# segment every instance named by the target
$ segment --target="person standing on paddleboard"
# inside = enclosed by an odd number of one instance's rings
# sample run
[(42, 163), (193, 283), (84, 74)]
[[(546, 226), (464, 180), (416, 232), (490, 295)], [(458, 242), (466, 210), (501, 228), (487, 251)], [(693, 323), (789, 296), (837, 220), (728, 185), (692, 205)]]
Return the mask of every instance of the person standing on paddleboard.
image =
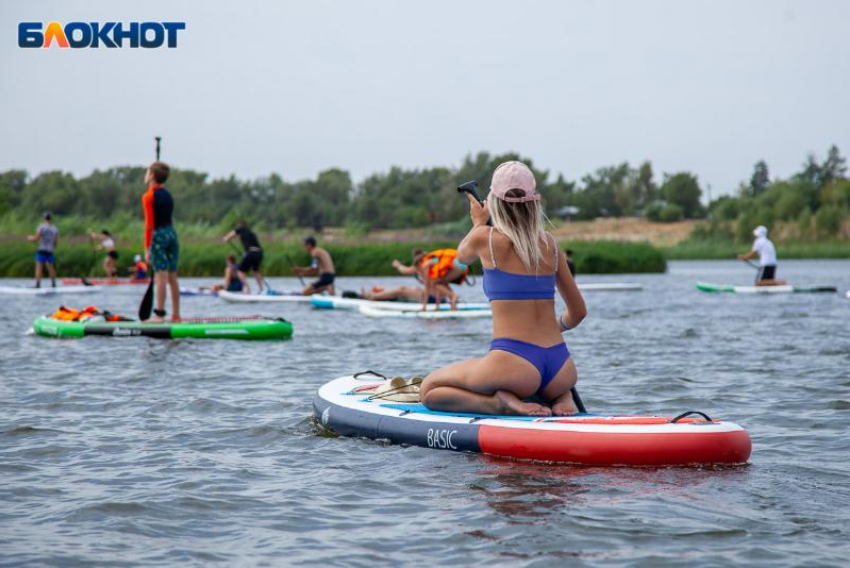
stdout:
[[(458, 246), (458, 260), (467, 265), (480, 258), (484, 269), (483, 288), (492, 306), (493, 330), (489, 352), (483, 357), (458, 362), (431, 373), (421, 385), (421, 398), (426, 407), (435, 411), (542, 416), (575, 414), (577, 410), (571, 391), (577, 380), (576, 367), (561, 334), (565, 330), (574, 328), (586, 317), (586, 307), (582, 296), (568, 269), (564, 253), (560, 250), (554, 237), (544, 231), (545, 216), (533, 174), (524, 163), (513, 161), (501, 164), (494, 172), (489, 195), (483, 205), (467, 193), (473, 228)], [(555, 315), (554, 298), (556, 288), (568, 306), (560, 316)], [(522, 400), (537, 395), (547, 406)]]
[(106, 254), (103, 265), (107, 278), (116, 278), (118, 275), (118, 270), (116, 266), (116, 262), (119, 256), (117, 250), (115, 242), (109, 230), (103, 229), (99, 235), (90, 231), (90, 238), (93, 240), (99, 240), (100, 242), (95, 248), (95, 250), (104, 250)]
[(317, 239), (311, 235), (303, 239), (303, 246), (313, 259), (310, 267), (293, 267), (294, 273), (299, 276), (319, 276), (318, 280), (305, 287), (302, 291), (302, 295), (313, 295), (326, 291), (333, 296), (335, 289), (334, 285), (335, 277), (335, 267), (331, 256), (327, 250), (317, 246)]
[(785, 285), (787, 281), (776, 279), (777, 261), (777, 255), (773, 242), (767, 238), (768, 230), (765, 226), (759, 226), (753, 231), (754, 241), (751, 250), (745, 254), (737, 255), (739, 260), (749, 260), (759, 255), (759, 269), (756, 276), (755, 282), (756, 286), (772, 286)]
[(35, 257), (35, 287), (40, 289), (43, 270), (46, 265), (50, 277), (52, 287), (56, 288), (56, 276), (54, 252), (58, 241), (58, 228), (51, 222), (51, 214), (48, 210), (42, 213), (43, 222), (38, 226), (35, 234), (27, 237), (27, 240), (31, 242), (38, 242), (38, 248)]
[(154, 270), (155, 300), (154, 316), (146, 321), (155, 322), (165, 321), (166, 288), (170, 290), (172, 310), (172, 321), (180, 321), (180, 296), (178, 276), (179, 244), (178, 237), (173, 225), (173, 215), (174, 203), (171, 195), (163, 185), (167, 181), (170, 171), (169, 165), (158, 161), (150, 165), (145, 174), (145, 182), (149, 187), (142, 200), (145, 222), (145, 260)]
[(252, 273), (258, 285), (258, 293), (262, 293), (264, 288), (263, 285), (264, 280), (260, 269), (263, 259), (263, 251), (258, 238), (244, 220), (240, 219), (237, 223), (236, 228), (228, 233), (223, 239), (225, 242), (229, 242), (238, 236), (244, 249), (244, 253), (238, 267), (237, 275), (242, 284), (242, 291), (247, 294), (251, 293), (247, 278), (247, 273)]

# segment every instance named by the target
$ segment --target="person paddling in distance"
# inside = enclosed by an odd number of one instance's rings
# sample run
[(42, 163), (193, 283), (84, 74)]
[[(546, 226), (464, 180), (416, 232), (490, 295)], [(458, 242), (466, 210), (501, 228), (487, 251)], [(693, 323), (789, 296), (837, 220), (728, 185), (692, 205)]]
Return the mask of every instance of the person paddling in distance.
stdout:
[(40, 289), (43, 272), (46, 265), (51, 280), (52, 287), (56, 288), (56, 276), (54, 252), (58, 241), (58, 228), (51, 222), (51, 213), (45, 210), (42, 215), (43, 222), (38, 226), (35, 234), (27, 237), (28, 242), (38, 242), (38, 247), (35, 257), (35, 287)]
[(238, 270), (236, 275), (241, 282), (242, 288), (246, 294), (250, 294), (250, 287), (247, 278), (247, 273), (252, 273), (258, 285), (258, 293), (262, 293), (264, 288), (263, 285), (264, 280), (260, 269), (263, 259), (263, 251), (258, 238), (248, 225), (245, 220), (241, 219), (237, 223), (236, 228), (223, 237), (223, 241), (229, 242), (238, 236), (244, 249), (244, 254), (238, 266)]
[(179, 244), (178, 237), (172, 223), (174, 204), (172, 197), (163, 184), (167, 181), (170, 171), (169, 165), (158, 161), (150, 165), (145, 174), (145, 183), (149, 186), (142, 198), (142, 202), (145, 220), (145, 260), (154, 270), (155, 300), (154, 316), (146, 321), (161, 322), (165, 320), (166, 289), (171, 293), (172, 321), (180, 321), (180, 294), (178, 276)]
[[(577, 410), (571, 391), (577, 380), (576, 367), (562, 336), (563, 331), (574, 328), (583, 320), (587, 312), (583, 298), (567, 267), (565, 255), (559, 248), (553, 236), (543, 231), (545, 218), (533, 173), (525, 164), (511, 160), (496, 168), (487, 200), (483, 205), (467, 194), (473, 227), (458, 247), (458, 259), (467, 265), (479, 258), (484, 268), (483, 289), (491, 304), (493, 316), (492, 340), (489, 352), (484, 356), (455, 363), (429, 374), (421, 385), (422, 403), (431, 410), (453, 412), (542, 416), (575, 414)], [(554, 296), (556, 288), (568, 306), (560, 316), (555, 315)], [(523, 400), (535, 394), (549, 406)], [(493, 226), (488, 228), (487, 222), (492, 216)]]
[(317, 239), (311, 235), (303, 239), (303, 246), (313, 259), (310, 267), (293, 267), (293, 272), (299, 276), (314, 276), (318, 275), (319, 279), (302, 289), (302, 295), (312, 295), (321, 293), (326, 291), (333, 296), (335, 289), (334, 285), (335, 277), (335, 267), (331, 256), (327, 250), (317, 246)]
[(777, 256), (775, 248), (772, 242), (767, 237), (768, 231), (765, 226), (759, 226), (753, 231), (754, 241), (751, 249), (749, 252), (737, 256), (738, 259), (747, 261), (759, 255), (759, 269), (756, 276), (755, 286), (778, 286), (788, 284), (785, 280), (776, 279), (777, 261)]
[(116, 264), (118, 258), (118, 254), (115, 242), (109, 231), (105, 229), (98, 234), (90, 231), (90, 238), (100, 242), (95, 246), (95, 250), (102, 250), (106, 252), (103, 264), (104, 270), (108, 278), (116, 278), (118, 275), (118, 270)]

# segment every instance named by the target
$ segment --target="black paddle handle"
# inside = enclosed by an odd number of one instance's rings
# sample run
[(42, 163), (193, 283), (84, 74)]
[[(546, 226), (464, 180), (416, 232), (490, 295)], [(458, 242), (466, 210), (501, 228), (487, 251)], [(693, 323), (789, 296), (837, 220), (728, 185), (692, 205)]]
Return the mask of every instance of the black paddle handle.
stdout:
[[(476, 180), (473, 180), (466, 182), (457, 187), (457, 191), (462, 194), (467, 193), (477, 200), (479, 203), (483, 205), (484, 201), (479, 195), (477, 191), (478, 184)], [(488, 218), (487, 225), (492, 227), (492, 219)]]

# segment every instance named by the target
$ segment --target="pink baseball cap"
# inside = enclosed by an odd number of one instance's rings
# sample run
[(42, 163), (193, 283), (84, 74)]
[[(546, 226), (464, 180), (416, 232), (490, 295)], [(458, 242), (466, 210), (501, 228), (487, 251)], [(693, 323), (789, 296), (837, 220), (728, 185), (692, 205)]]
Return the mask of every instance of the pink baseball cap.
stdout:
[[(537, 191), (534, 175), (528, 166), (518, 161), (509, 161), (501, 164), (497, 167), (493, 174), (490, 190), (500, 199), (507, 202), (520, 202), (537, 201), (541, 199), (541, 195)], [(506, 196), (512, 190), (522, 190), (525, 195), (518, 197)]]

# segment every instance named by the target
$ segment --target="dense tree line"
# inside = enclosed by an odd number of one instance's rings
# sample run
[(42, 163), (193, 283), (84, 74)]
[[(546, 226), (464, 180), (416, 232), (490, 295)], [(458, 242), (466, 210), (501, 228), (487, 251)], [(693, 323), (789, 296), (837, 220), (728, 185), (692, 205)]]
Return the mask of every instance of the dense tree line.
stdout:
[(774, 233), (781, 238), (806, 239), (818, 239), (845, 236), (850, 222), (850, 181), (847, 177), (847, 163), (836, 146), (831, 146), (823, 162), (813, 155), (808, 156), (800, 171), (786, 179), (776, 179), (771, 181), (768, 166), (763, 160), (756, 163), (749, 182), (741, 184), (736, 195), (720, 197), (709, 204), (710, 224), (704, 229), (707, 233), (724, 235), (741, 241), (749, 239), (753, 226), (762, 225), (777, 229)]
[[(253, 180), (241, 180), (234, 177), (211, 179), (205, 173), (175, 168), (167, 185), (177, 200), (177, 218), (182, 222), (227, 226), (241, 216), (264, 228), (344, 226), (394, 229), (455, 222), (463, 218), (467, 207), (455, 190), (457, 184), (477, 178), (484, 194), (495, 166), (509, 159), (520, 159), (533, 168), (550, 217), (563, 213), (579, 219), (643, 215), (655, 221), (674, 221), (684, 218), (703, 218), (707, 212), (700, 200), (703, 193), (696, 176), (688, 172), (665, 173), (658, 184), (650, 161), (634, 167), (626, 163), (599, 169), (573, 182), (535, 166), (531, 159), (514, 154), (492, 155), (483, 152), (466, 157), (458, 168), (438, 167), (411, 170), (395, 167), (386, 172), (376, 173), (355, 184), (346, 170), (330, 169), (320, 173), (313, 179), (289, 182), (277, 174)], [(721, 198), (711, 203), (712, 219), (723, 221), (764, 222), (793, 219), (825, 228), (839, 227), (847, 209), (846, 164), (834, 146), (823, 164), (811, 156), (800, 173), (789, 180), (770, 180), (766, 163), (757, 164), (749, 184), (744, 184), (738, 196)], [(98, 170), (79, 180), (69, 173), (53, 171), (30, 177), (23, 169), (0, 172), (0, 214), (30, 219), (46, 208), (61, 216), (72, 215), (107, 219), (140, 214), (140, 196), (144, 189), (144, 167), (125, 167)]]

